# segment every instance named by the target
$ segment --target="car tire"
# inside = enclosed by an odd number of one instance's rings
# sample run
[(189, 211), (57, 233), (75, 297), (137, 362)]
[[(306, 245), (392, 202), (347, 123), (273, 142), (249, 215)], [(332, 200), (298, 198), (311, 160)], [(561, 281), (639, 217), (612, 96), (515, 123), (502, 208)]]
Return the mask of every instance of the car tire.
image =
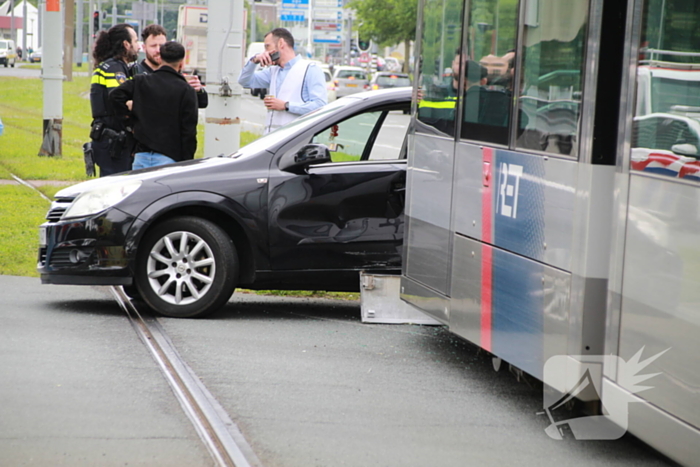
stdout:
[(136, 284), (143, 300), (156, 312), (169, 317), (188, 318), (201, 317), (218, 309), (230, 298), (234, 291), (238, 279), (239, 265), (237, 252), (232, 240), (219, 226), (207, 220), (196, 217), (187, 216), (170, 219), (156, 226), (147, 235), (139, 247), (139, 252), (137, 256)]

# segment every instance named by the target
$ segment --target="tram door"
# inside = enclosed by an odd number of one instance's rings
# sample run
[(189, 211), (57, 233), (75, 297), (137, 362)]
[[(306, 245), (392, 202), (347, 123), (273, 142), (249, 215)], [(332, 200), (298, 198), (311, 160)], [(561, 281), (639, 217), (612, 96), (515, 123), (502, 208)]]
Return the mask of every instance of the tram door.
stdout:
[(452, 208), (452, 191), (455, 142), (455, 133), (458, 122), (457, 91), (454, 86), (453, 73), (453, 59), (460, 46), (462, 32), (463, 0), (425, 0), (419, 14), (419, 28), (422, 32), (419, 85), (422, 89), (422, 99), (418, 104), (417, 117), (409, 155), (409, 169), (407, 173), (407, 182), (409, 186), (406, 211), (407, 221), (407, 230), (403, 268), (404, 278), (411, 278), (402, 284), (405, 293), (421, 302), (423, 308), (429, 308), (434, 316), (444, 322), (448, 320), (450, 277), (452, 238), (450, 229)]
[[(608, 330), (606, 353), (618, 355), (626, 362), (643, 349), (640, 361), (665, 352), (640, 372), (646, 374), (660, 373), (643, 385), (653, 388), (637, 394), (640, 399), (700, 430), (700, 412), (698, 408), (698, 392), (700, 388), (700, 223), (700, 52), (700, 1), (658, 1), (644, 0), (634, 23), (639, 27), (628, 31), (633, 47), (630, 57), (635, 72), (629, 78), (627, 147), (623, 148), (621, 174), (616, 182), (621, 193), (616, 226), (611, 303), (612, 325)], [(625, 391), (636, 393), (638, 389), (622, 380), (623, 368), (606, 367), (606, 376)], [(680, 453), (687, 452), (689, 463), (697, 462), (697, 457), (690, 458), (690, 450), (697, 452), (697, 443), (678, 447)], [(647, 404), (630, 404), (631, 418), (645, 410)], [(655, 423), (639, 423), (642, 430), (663, 430), (663, 426)], [(655, 434), (657, 439), (673, 436), (670, 432)]]

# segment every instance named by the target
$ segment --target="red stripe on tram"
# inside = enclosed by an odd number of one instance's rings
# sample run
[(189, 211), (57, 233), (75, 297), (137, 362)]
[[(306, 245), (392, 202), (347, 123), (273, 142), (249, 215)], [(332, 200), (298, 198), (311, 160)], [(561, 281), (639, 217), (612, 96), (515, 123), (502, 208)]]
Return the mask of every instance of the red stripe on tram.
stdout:
[(493, 148), (483, 148), (483, 175), (482, 198), (482, 239), (481, 272), (481, 314), (480, 341), (481, 347), (488, 351), (492, 351), (492, 275), (493, 271), (492, 264), (492, 186), (492, 164)]

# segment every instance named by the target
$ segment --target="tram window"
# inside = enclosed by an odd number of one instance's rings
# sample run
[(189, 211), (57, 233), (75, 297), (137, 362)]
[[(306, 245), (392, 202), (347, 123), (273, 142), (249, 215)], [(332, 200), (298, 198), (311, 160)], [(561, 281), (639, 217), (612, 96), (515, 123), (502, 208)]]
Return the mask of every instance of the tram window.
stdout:
[(419, 65), (419, 85), (421, 89), (421, 98), (418, 104), (416, 131), (443, 134), (454, 136), (456, 111), (457, 91), (453, 84), (453, 75), (452, 64), (455, 52), (460, 47), (463, 11), (461, 0), (426, 0), (423, 12), (423, 26), (421, 52), (421, 59)]
[(698, 13), (691, 3), (677, 3), (672, 7), (663, 3), (648, 1), (644, 5), (637, 74), (636, 92), (637, 98), (632, 134), (631, 169), (650, 172), (691, 181), (700, 181), (700, 52), (700, 40), (696, 33), (696, 21), (673, 21), (674, 15), (681, 15), (698, 18)]
[(519, 134), (516, 147), (563, 155), (577, 156), (581, 95), (586, 37), (586, 24), (588, 13), (588, 0), (571, 0), (567, 2), (556, 0), (537, 0), (535, 8), (529, 8), (525, 18), (522, 66), (522, 77), (519, 88), (519, 109), (518, 122)]
[(461, 64), (458, 58), (453, 70), (464, 70), (464, 90), (462, 104), (461, 138), (508, 145), (513, 83), (517, 29), (517, 2), (505, 2), (497, 0), (487, 0), (479, 2), (471, 2), (466, 53), (461, 55)]

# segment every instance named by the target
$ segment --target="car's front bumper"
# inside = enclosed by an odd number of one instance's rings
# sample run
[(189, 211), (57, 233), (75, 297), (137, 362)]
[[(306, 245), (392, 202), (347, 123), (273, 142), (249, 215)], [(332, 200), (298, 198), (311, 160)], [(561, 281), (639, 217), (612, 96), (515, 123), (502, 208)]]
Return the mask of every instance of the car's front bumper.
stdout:
[(98, 285), (128, 285), (132, 283), (132, 268), (133, 258), (127, 254), (126, 243), (127, 233), (135, 218), (115, 209), (111, 209), (96, 216), (83, 219), (43, 223), (40, 227), (40, 243), (37, 269), (40, 274), (42, 283), (49, 284)]

